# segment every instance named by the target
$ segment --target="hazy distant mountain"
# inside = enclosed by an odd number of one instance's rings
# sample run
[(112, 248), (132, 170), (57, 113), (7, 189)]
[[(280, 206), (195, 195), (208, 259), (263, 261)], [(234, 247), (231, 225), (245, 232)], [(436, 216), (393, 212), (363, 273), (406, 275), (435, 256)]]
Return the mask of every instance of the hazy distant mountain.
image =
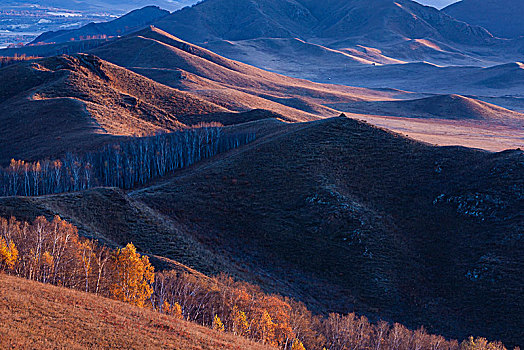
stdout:
[(472, 26), (454, 19), (434, 9), (409, 0), (376, 0), (372, 2), (364, 0), (328, 0), (320, 2), (316, 0), (269, 0), (249, 1), (227, 0), (207, 0), (195, 6), (178, 11), (160, 21), (156, 25), (165, 30), (187, 40), (198, 42), (217, 39), (236, 40), (270, 37), (328, 38), (342, 40), (349, 38), (360, 37), (383, 42), (393, 40), (429, 38), (467, 44), (480, 44), (491, 37), (490, 33), (481, 27)]
[(444, 12), (462, 21), (482, 26), (486, 28), (492, 33), (497, 36), (511, 38), (520, 36), (524, 36), (524, 3), (520, 0), (462, 0), (443, 9)]
[(91, 23), (78, 29), (70, 30), (62, 30), (54, 32), (46, 32), (37, 37), (33, 42), (36, 43), (47, 43), (58, 42), (56, 43), (71, 41), (72, 39), (77, 40), (88, 37), (98, 37), (103, 35), (110, 36), (120, 36), (143, 28), (154, 21), (169, 15), (169, 11), (163, 10), (155, 6), (149, 6), (138, 10), (135, 10), (119, 18), (112, 21), (99, 23)]
[(8, 0), (2, 2), (4, 6), (37, 5), (48, 8), (55, 8), (79, 11), (100, 11), (114, 13), (123, 13), (146, 6), (155, 5), (167, 10), (174, 11), (186, 6), (191, 5), (197, 1), (193, 0), (126, 0), (122, 1), (118, 0), (80, 0), (76, 1), (64, 0)]
[[(315, 60), (321, 55), (337, 56), (348, 61), (337, 66), (344, 67), (365, 64), (380, 64), (427, 61), (439, 65), (490, 65), (518, 60), (514, 45), (508, 50), (501, 49), (502, 43), (484, 28), (459, 21), (433, 7), (425, 6), (410, 0), (376, 0), (372, 2), (364, 0), (328, 0), (320, 2), (315, 0), (262, 0), (258, 1), (222, 0), (207, 0), (194, 6), (185, 8), (155, 22), (155, 26), (187, 41), (204, 46), (224, 56), (278, 72), (308, 79), (317, 79), (316, 73), (297, 74), (318, 66)], [(334, 63), (323, 58), (323, 65)], [(291, 40), (287, 47), (282, 39)]]
[[(519, 60), (524, 43), (500, 41), (484, 28), (459, 21), (433, 7), (425, 6), (410, 0), (376, 0), (371, 3), (364, 0), (327, 0), (321, 3), (315, 0), (206, 0), (193, 6), (182, 9), (152, 22), (154, 26), (182, 39), (208, 48), (220, 54), (258, 67), (308, 79), (320, 80), (316, 73), (298, 74), (293, 71), (303, 72), (318, 66), (317, 60), (321, 57), (323, 66), (328, 65), (340, 67), (426, 61), (437, 65), (473, 65), (486, 66)], [(58, 42), (71, 39), (73, 32), (64, 32), (61, 38), (48, 39), (47, 35), (41, 36), (48, 42)], [(88, 32), (99, 34), (113, 30), (101, 26), (96, 28), (86, 28)], [(125, 23), (129, 28), (138, 26), (131, 20)], [(140, 16), (136, 16), (141, 26), (144, 22)]]

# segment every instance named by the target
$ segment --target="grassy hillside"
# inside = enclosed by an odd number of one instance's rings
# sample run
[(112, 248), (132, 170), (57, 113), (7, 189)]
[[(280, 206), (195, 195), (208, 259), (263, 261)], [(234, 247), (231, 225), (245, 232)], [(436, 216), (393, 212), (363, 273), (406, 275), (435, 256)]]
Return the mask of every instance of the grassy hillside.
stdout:
[(333, 108), (343, 109), (357, 113), (372, 115), (382, 115), (402, 117), (406, 116), (414, 118), (432, 118), (456, 120), (474, 120), (484, 122), (488, 122), (493, 125), (513, 125), (516, 129), (524, 126), (524, 114), (516, 112), (488, 103), (471, 98), (459, 95), (436, 95), (434, 96), (418, 99), (399, 101), (365, 102), (358, 102), (342, 105), (333, 105)]
[(495, 154), (467, 149), (431, 147), (349, 119), (335, 118), (292, 127), (285, 133), (263, 139), (209, 163), (183, 172), (163, 184), (132, 192), (131, 196), (182, 225), (201, 242), (215, 251), (219, 251), (246, 271), (241, 276), (257, 282), (269, 290), (276, 290), (303, 300), (318, 311), (355, 309), (369, 315), (379, 315), (415, 326), (422, 324), (433, 331), (460, 338), (468, 334), (483, 334), (502, 339), (523, 339), (518, 331), (519, 317), (514, 307), (518, 302), (522, 278), (518, 272), (522, 260), (519, 256), (519, 233), (523, 220), (521, 211), (523, 184), (522, 151), (511, 151)]
[(440, 148), (423, 144), (347, 118), (336, 118), (303, 124), (286, 124), (270, 121), (247, 124), (243, 128), (261, 128), (257, 141), (179, 172), (172, 177), (128, 193), (110, 189), (97, 189), (86, 192), (33, 198), (0, 198), (0, 216), (12, 215), (30, 220), (36, 216), (58, 214), (88, 233), (107, 242), (121, 245), (131, 240), (144, 252), (168, 257), (208, 274), (226, 272), (261, 286), (264, 290), (283, 294), (305, 302), (316, 312), (338, 311), (343, 313), (355, 310), (370, 317), (402, 322), (413, 329), (424, 324), (430, 331), (450, 337), (462, 338), (471, 334), (487, 336), (511, 344), (520, 343), (518, 304), (519, 287), (522, 283), (519, 232), (522, 226), (523, 156), (521, 151), (491, 153), (455, 147)]
[(270, 348), (230, 334), (219, 333), (207, 328), (150, 310), (136, 307), (120, 302), (89, 294), (0, 274), (0, 347), (4, 349), (66, 348), (73, 349), (100, 349), (115, 348), (138, 349), (142, 348), (198, 350), (209, 349), (268, 349)]
[(185, 92), (179, 91), (160, 84), (122, 68), (88, 55), (75, 56), (60, 56), (16, 64), (0, 69), (0, 77), (5, 83), (0, 88), (0, 138), (4, 146), (0, 150), (0, 163), (4, 163), (13, 158), (31, 160), (61, 155), (66, 151), (86, 151), (118, 136), (134, 136), (149, 135), (159, 131), (177, 130), (185, 125), (176, 118), (191, 115), (198, 115), (228, 111), (226, 109), (202, 100)]
[(323, 105), (330, 101), (351, 101), (365, 99), (388, 98), (388, 93), (365, 89), (312, 83), (308, 81), (291, 78), (266, 71), (222, 57), (210, 51), (184, 41), (157, 28), (152, 27), (148, 29), (132, 34), (93, 50), (92, 53), (106, 60), (127, 68), (152, 79), (175, 88), (191, 92), (208, 101), (231, 110), (240, 111), (256, 108), (272, 110), (285, 116), (288, 120), (295, 121), (311, 120), (323, 117), (336, 115), (338, 112)]
[[(65, 59), (53, 57), (39, 61), (43, 69), (37, 70), (32, 63), (11, 66), (0, 70), (0, 76), (14, 83), (6, 85), (5, 102), (0, 97), (0, 109), (6, 119), (4, 130), (0, 130), (0, 137), (8, 139), (11, 131), (20, 129), (26, 139), (38, 144), (30, 153), (19, 140), (11, 140), (10, 154), (3, 155), (3, 164), (11, 158), (35, 159), (35, 153), (46, 156), (53, 150), (63, 151), (65, 147), (87, 146), (108, 135), (135, 135), (176, 128), (183, 124), (193, 124), (203, 121), (215, 121), (232, 124), (272, 117), (287, 121), (306, 121), (338, 115), (342, 111), (357, 117), (368, 116), (367, 120), (374, 121), (371, 117), (390, 118), (377, 123), (398, 131), (410, 130), (415, 137), (428, 142), (483, 147), (479, 142), (464, 140), (459, 129), (478, 126), (482, 135), (488, 134), (490, 141), (483, 149), (497, 150), (522, 146), (518, 135), (522, 125), (521, 114), (479, 101), (469, 96), (471, 92), (485, 96), (484, 92), (497, 96), (507, 90), (509, 96), (518, 90), (523, 70), (517, 63), (489, 68), (451, 67), (441, 68), (426, 64), (411, 64), (362, 67), (348, 70), (346, 65), (336, 63), (324, 54), (353, 57), (356, 53), (347, 48), (338, 51), (317, 47), (314, 55), (317, 63), (300, 62), (294, 70), (314, 69), (323, 76), (321, 81), (344, 82), (349, 75), (353, 84), (372, 85), (381, 89), (372, 89), (316, 83), (288, 77), (259, 69), (218, 55), (208, 50), (184, 41), (155, 27), (149, 28), (108, 42), (89, 51), (103, 59), (91, 57), (76, 61), (72, 59), (62, 67), (51, 62)], [(409, 121), (397, 126), (396, 117), (409, 117), (420, 122), (428, 118), (443, 120), (437, 127), (442, 133), (426, 128), (427, 135), (416, 131), (418, 122)], [(450, 95), (431, 96), (390, 89), (383, 86), (440, 92), (459, 89), (467, 98)], [(267, 49), (297, 57), (306, 57), (307, 53), (290, 51), (283, 38), (277, 45), (266, 43)], [(521, 108), (519, 99), (514, 97), (494, 98), (488, 102), (505, 105), (512, 109)], [(66, 135), (53, 122), (53, 113), (60, 110), (58, 123), (70, 125)], [(459, 119), (477, 119), (479, 123), (464, 125), (450, 122)], [(41, 82), (45, 75), (53, 77), (54, 81)], [(427, 41), (416, 39), (419, 45), (433, 45)], [(39, 138), (42, 134), (53, 135), (42, 142)], [(458, 76), (462, 87), (456, 87)], [(326, 64), (333, 69), (322, 69)], [(38, 130), (37, 123), (45, 132)]]

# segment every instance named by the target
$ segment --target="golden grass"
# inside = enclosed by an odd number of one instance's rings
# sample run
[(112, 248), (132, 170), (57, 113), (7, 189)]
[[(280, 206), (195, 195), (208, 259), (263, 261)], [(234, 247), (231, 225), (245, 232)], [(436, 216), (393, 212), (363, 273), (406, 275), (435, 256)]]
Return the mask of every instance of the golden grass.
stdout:
[(215, 349), (268, 349), (270, 348), (230, 334), (219, 333), (207, 328), (188, 322), (176, 319), (145, 308), (140, 308), (109, 299), (90, 294), (38, 283), (20, 278), (0, 274), (0, 348), (5, 349), (178, 349), (190, 350)]

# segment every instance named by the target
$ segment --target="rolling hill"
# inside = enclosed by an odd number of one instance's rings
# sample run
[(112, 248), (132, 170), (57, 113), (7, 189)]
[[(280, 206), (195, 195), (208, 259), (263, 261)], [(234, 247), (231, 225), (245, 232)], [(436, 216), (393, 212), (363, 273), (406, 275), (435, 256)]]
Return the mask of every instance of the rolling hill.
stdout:
[(524, 28), (522, 24), (522, 19), (524, 16), (524, 9), (520, 0), (462, 0), (446, 7), (442, 11), (453, 17), (465, 22), (481, 26), (487, 29), (492, 33), (497, 36), (505, 38), (512, 38), (524, 36)]
[(114, 347), (164, 349), (169, 348), (182, 349), (271, 349), (270, 347), (261, 345), (233, 335), (221, 333), (147, 309), (135, 307), (128, 304), (89, 294), (0, 274), (0, 347), (21, 349), (52, 348), (105, 349)]
[(355, 68), (350, 71), (340, 67), (329, 72), (329, 80), (324, 76), (319, 79), (315, 78), (315, 81), (324, 82), (331, 82), (335, 84), (345, 84), (370, 88), (382, 88), (386, 87), (408, 91), (438, 94), (455, 94), (475, 97), (476, 99), (492, 98), (493, 103), (498, 104), (503, 107), (519, 111), (524, 111), (524, 104), (519, 104), (524, 86), (524, 73), (523, 64), (519, 62), (513, 62), (486, 68), (478, 67), (441, 66), (425, 63), (394, 64), (380, 66)]
[[(335, 83), (351, 86), (386, 87), (425, 93), (455, 94), (494, 97), (517, 95), (522, 89), (520, 74), (507, 65), (520, 60), (524, 51), (524, 40), (520, 37), (512, 40), (495, 38), (485, 29), (456, 20), (445, 13), (409, 0), (398, 1), (382, 0), (371, 3), (359, 0), (326, 2), (274, 0), (255, 1), (221, 0), (208, 0), (152, 21), (155, 28), (184, 41), (199, 45), (225, 57), (267, 70), (293, 77), (324, 83)], [(81, 42), (58, 42), (77, 35), (75, 31), (65, 31), (56, 38), (56, 33), (43, 34), (43, 38), (50, 36), (57, 44), (2, 50), (0, 55), (19, 55), (46, 56), (64, 53), (86, 52), (105, 43), (99, 40), (85, 40)], [(504, 78), (495, 83), (483, 82), (475, 77), (487, 74), (486, 67), (505, 67)], [(108, 31), (109, 35), (114, 35), (117, 20), (106, 24), (98, 24), (92, 28), (85, 28), (90, 33)], [(140, 28), (146, 21), (129, 15), (122, 19), (129, 28)], [(115, 57), (119, 65), (128, 67), (134, 63)], [(169, 75), (164, 67), (154, 72), (156, 76)], [(143, 36), (170, 45), (165, 41), (144, 33)], [(451, 72), (461, 79), (447, 75), (443, 80), (441, 74)], [(426, 68), (428, 61), (435, 69)], [(140, 46), (135, 40), (129, 44)], [(141, 62), (147, 68), (152, 64)], [(152, 45), (150, 50), (160, 51)], [(124, 57), (129, 57), (132, 53), (124, 53)], [(425, 79), (417, 79), (424, 74)], [(259, 100), (259, 108), (264, 108)], [(140, 11), (153, 11), (147, 8)]]
[(236, 261), (251, 272), (258, 271), (256, 279), (261, 285), (304, 300), (318, 310), (340, 310), (346, 308), (403, 321), (410, 325), (420, 324), (449, 336), (483, 333), (492, 337), (519, 342), (523, 334), (498, 328), (499, 323), (514, 331), (519, 329), (518, 311), (514, 309), (522, 280), (518, 275), (518, 267), (523, 261), (518, 257), (519, 235), (523, 218), (519, 209), (522, 205), (522, 150), (495, 154), (457, 148), (437, 148), (424, 145), (346, 118), (335, 118), (289, 127), (289, 133), (269, 139), (262, 139), (229, 157), (181, 174), (164, 183), (129, 194), (166, 216), (195, 229), (194, 235), (216, 249), (223, 249), (231, 260)]
[(291, 121), (302, 121), (337, 115), (338, 112), (324, 106), (327, 101), (350, 101), (368, 99), (388, 98), (390, 93), (365, 89), (314, 83), (269, 72), (220, 56), (208, 50), (181, 40), (155, 27), (151, 27), (124, 37), (92, 50), (90, 52), (106, 60), (122, 66), (162, 83), (181, 90), (189, 91), (203, 99), (231, 110), (244, 111), (255, 108), (271, 110), (280, 114)]
[[(259, 69), (252, 66), (228, 59), (204, 48), (186, 42), (155, 27), (150, 27), (94, 49), (89, 52), (174, 88), (192, 92), (209, 101), (229, 109), (244, 110), (248, 107), (272, 110), (292, 120), (308, 120), (315, 115), (324, 117), (334, 115), (333, 107), (338, 111), (352, 112), (340, 106), (366, 100), (372, 104), (378, 101), (413, 98), (403, 92), (378, 88), (389, 86), (407, 91), (412, 87), (416, 91), (425, 91), (439, 94), (457, 90), (468, 95), (487, 93), (495, 96), (506, 92), (517, 95), (524, 83), (524, 70), (520, 63), (507, 64), (488, 68), (464, 67), (442, 67), (426, 64), (395, 64), (376, 67), (363, 67), (346, 70), (339, 60), (328, 57), (327, 62), (318, 72), (325, 75), (322, 84), (291, 78)], [(342, 56), (348, 60), (347, 54), (319, 48), (319, 60), (327, 55)], [(348, 80), (358, 86), (374, 86), (374, 90), (333, 84), (344, 84)], [(280, 52), (288, 50), (291, 44), (285, 38), (278, 48)], [(493, 114), (510, 116), (512, 111)], [(334, 75), (326, 75), (330, 70), (324, 70), (328, 65)], [(405, 110), (404, 114), (411, 114), (411, 110)], [(419, 79), (420, 74), (425, 76), (425, 80)], [(494, 112), (497, 106), (487, 109)], [(300, 40), (298, 45), (308, 45)]]
[(202, 100), (185, 92), (179, 91), (160, 84), (122, 68), (88, 55), (54, 57), (20, 63), (0, 70), (1, 79), (5, 82), (0, 89), (0, 138), (3, 144), (1, 155), (2, 163), (9, 161), (12, 157), (26, 159), (38, 159), (62, 154), (66, 151), (85, 151), (116, 136), (130, 136), (147, 135), (160, 131), (178, 130), (188, 123), (199, 122), (199, 115), (228, 111), (224, 108)]
[(513, 125), (520, 127), (524, 127), (524, 114), (512, 111), (495, 105), (459, 95), (438, 95), (417, 99), (397, 101), (369, 102), (356, 102), (351, 104), (341, 105), (332, 105), (333, 108), (340, 109), (358, 114), (381, 115), (401, 117), (426, 118), (434, 118), (456, 120), (468, 120), (487, 121), (494, 125), (500, 124)]
[[(520, 114), (468, 97), (464, 107), (465, 99), (446, 99), (445, 95), (431, 98), (440, 100), (439, 107), (433, 105), (433, 100), (416, 101), (419, 95), (391, 89), (371, 89), (328, 84), (320, 84), (276, 74), (225, 58), (210, 51), (177, 38), (155, 27), (149, 27), (140, 31), (103, 44), (86, 54), (52, 57), (11, 65), (0, 70), (0, 77), (7, 82), (0, 89), (0, 108), (3, 112), (0, 138), (8, 147), (2, 148), (1, 161), (3, 165), (12, 158), (30, 160), (59, 156), (66, 151), (83, 152), (117, 137), (149, 134), (159, 131), (175, 130), (201, 122), (219, 122), (227, 125), (273, 117), (289, 122), (314, 120), (337, 115), (341, 112), (351, 113), (358, 118), (364, 116), (395, 116), (415, 118), (467, 119), (476, 118), (484, 128), (482, 132), (493, 134), (493, 140), (502, 140), (502, 144), (487, 145), (488, 149), (498, 150), (507, 146), (516, 147), (522, 142), (506, 136), (518, 133), (522, 126)], [(478, 69), (472, 68), (461, 74), (463, 81), (472, 81), (472, 87), (481, 79), (483, 89), (490, 85), (495, 90), (503, 80), (509, 88), (518, 89), (522, 68), (517, 64), (483, 69), (480, 76)], [(416, 75), (416, 68), (410, 65), (388, 65), (368, 71), (352, 71), (351, 78), (358, 84), (366, 78), (367, 84), (381, 86), (373, 77), (383, 82), (398, 79), (416, 84), (417, 79), (411, 81), (407, 77)], [(428, 65), (417, 68), (435, 75), (457, 75), (461, 68), (440, 68)], [(502, 134), (490, 126), (502, 124), (510, 127)], [(469, 144), (462, 139), (453, 138), (444, 144)], [(66, 131), (56, 125), (69, 125)], [(512, 86), (507, 79), (508, 75), (515, 82)], [(438, 89), (440, 81), (435, 80), (434, 88)], [(403, 68), (400, 76), (395, 69)], [(13, 132), (21, 134), (13, 139)], [(448, 115), (459, 110), (459, 115)]]
[[(229, 296), (217, 290), (217, 300), (242, 313), (233, 299), (249, 301), (248, 290), (263, 289), (262, 301), (279, 308), (271, 292), (303, 302), (314, 314), (357, 312), (373, 321), (399, 322), (413, 330), (423, 325), (430, 333), (461, 339), (471, 335), (500, 340), (510, 346), (524, 344), (522, 314), (524, 202), (524, 65), (514, 60), (524, 52), (524, 39), (498, 39), (485, 29), (456, 20), (443, 12), (408, 0), (208, 0), (172, 14), (150, 6), (111, 22), (90, 25), (77, 30), (43, 34), (39, 40), (58, 43), (4, 51), (46, 56), (38, 59), (23, 58), (0, 69), (0, 167), (14, 158), (29, 161), (58, 158), (69, 152), (81, 154), (111, 143), (98, 157), (71, 158), (41, 171), (38, 164), (1, 172), (3, 189), (15, 189), (7, 193), (37, 195), (0, 197), (0, 216), (32, 221), (40, 214), (51, 220), (56, 214), (78, 228), (79, 233), (115, 249), (131, 242), (160, 269), (167, 267), (204, 278), (224, 273), (253, 285)], [(254, 343), (114, 301), (0, 275), (0, 348), (111, 347), (137, 348), (238, 349), (264, 348)], [(221, 123), (226, 127), (212, 130), (215, 135), (250, 135), (248, 144), (233, 138), (226, 141), (237, 146), (211, 157), (215, 139), (205, 128), (184, 148), (174, 136), (169, 143), (161, 136), (125, 148), (116, 141), (184, 129), (203, 122)], [(118, 5), (117, 0), (72, 3), (85, 10)], [(79, 181), (81, 170), (87, 180), (98, 171), (110, 182)], [(301, 311), (289, 318), (305, 323), (312, 319)], [(52, 179), (59, 184), (47, 191), (37, 191)], [(26, 244), (25, 230), (19, 230), (17, 246)], [(323, 323), (313, 319), (306, 329), (321, 328)], [(67, 41), (89, 35), (103, 39)], [(258, 314), (262, 325), (269, 323), (264, 312)], [(92, 188), (101, 183), (122, 187)], [(186, 166), (163, 167), (168, 161)], [(27, 249), (27, 259), (33, 259), (33, 249)], [(141, 0), (121, 4), (148, 4)], [(60, 186), (70, 180), (75, 186)]]
[(226, 272), (259, 285), (268, 292), (277, 292), (303, 301), (317, 312), (356, 310), (370, 317), (402, 322), (411, 327), (422, 325), (446, 336), (462, 338), (470, 334), (499, 339), (511, 345), (522, 342), (518, 303), (522, 283), (519, 232), (522, 228), (523, 151), (492, 153), (456, 147), (436, 147), (423, 144), (351, 119), (340, 117), (305, 123), (286, 124), (271, 119), (235, 126), (260, 131), (257, 141), (179, 172), (171, 177), (127, 193), (110, 189), (97, 189), (82, 193), (30, 198), (0, 198), (1, 215), (14, 215), (20, 218), (57, 214), (98, 238), (118, 244), (131, 239), (145, 252), (172, 258), (206, 273)]

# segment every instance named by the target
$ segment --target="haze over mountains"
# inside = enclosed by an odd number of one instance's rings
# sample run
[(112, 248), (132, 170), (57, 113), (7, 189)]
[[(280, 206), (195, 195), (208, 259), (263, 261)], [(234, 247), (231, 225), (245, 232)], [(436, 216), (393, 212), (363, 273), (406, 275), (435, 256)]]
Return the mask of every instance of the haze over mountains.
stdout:
[(7, 7), (21, 7), (35, 5), (44, 8), (50, 8), (63, 9), (84, 12), (106, 12), (123, 14), (124, 13), (139, 8), (150, 5), (157, 5), (167, 10), (174, 11), (186, 6), (192, 5), (195, 1), (193, 0), (127, 0), (123, 1), (117, 0), (91, 0), (87, 1), (49, 0), (4, 0), (2, 4)]
[(56, 43), (79, 40), (91, 37), (94, 38), (104, 36), (111, 37), (123, 35), (139, 30), (162, 17), (169, 15), (171, 12), (152, 6), (134, 10), (123, 16), (109, 22), (95, 23), (89, 24), (78, 29), (70, 30), (64, 30), (53, 32), (47, 32), (39, 35), (32, 43)]

